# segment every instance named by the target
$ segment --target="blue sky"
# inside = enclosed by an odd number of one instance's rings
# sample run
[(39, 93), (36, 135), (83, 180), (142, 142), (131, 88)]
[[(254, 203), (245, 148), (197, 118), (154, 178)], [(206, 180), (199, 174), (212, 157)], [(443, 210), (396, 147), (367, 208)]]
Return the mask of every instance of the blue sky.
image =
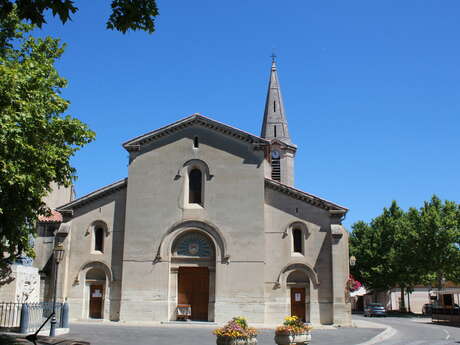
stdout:
[(41, 33), (59, 37), (69, 45), (58, 65), (59, 72), (70, 81), (63, 94), (72, 104), (68, 112), (87, 123), (97, 134), (97, 140), (77, 153), (72, 163), (78, 170), (77, 195), (81, 196), (127, 175), (127, 153), (121, 147), (122, 142), (196, 112), (259, 135), (262, 120), (272, 49), (276, 52), (283, 96), (292, 138), (299, 147), (296, 160), (296, 187), (351, 208), (344, 223), (348, 227), (357, 220), (370, 220), (395, 198), (403, 208), (420, 205), (435, 193), (442, 198), (460, 202), (460, 168), (459, 139), (460, 115), (460, 2), (455, 0), (435, 1), (410, 0), (400, 1), (274, 1), (270, 0), (234, 1), (189, 0), (159, 1), (160, 15), (157, 22), (157, 31), (152, 35), (142, 32), (123, 34), (105, 29), (105, 21), (109, 14), (109, 1), (75, 1), (80, 10), (66, 26), (51, 17)]

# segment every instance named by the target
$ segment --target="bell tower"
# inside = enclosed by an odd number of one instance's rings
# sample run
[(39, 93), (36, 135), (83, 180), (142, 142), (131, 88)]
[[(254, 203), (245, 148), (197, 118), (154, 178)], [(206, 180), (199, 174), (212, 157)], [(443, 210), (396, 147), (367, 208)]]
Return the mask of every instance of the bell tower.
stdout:
[(272, 63), (268, 88), (265, 106), (264, 117), (262, 126), (261, 137), (271, 141), (270, 150), (270, 163), (271, 169), (267, 174), (269, 178), (290, 186), (294, 186), (294, 160), (297, 147), (292, 142), (289, 134), (287, 121), (283, 103), (275, 58), (277, 57), (272, 54)]

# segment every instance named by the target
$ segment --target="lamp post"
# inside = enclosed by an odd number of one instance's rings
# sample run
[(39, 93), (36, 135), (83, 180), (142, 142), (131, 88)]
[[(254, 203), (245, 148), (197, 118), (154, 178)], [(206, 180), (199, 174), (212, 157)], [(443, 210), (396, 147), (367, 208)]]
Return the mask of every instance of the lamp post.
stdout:
[(442, 275), (441, 280), (440, 288), (441, 292), (439, 295), (439, 299), (443, 307), (446, 307), (445, 302), (444, 292), (446, 287), (446, 279), (444, 275)]
[(60, 262), (64, 258), (65, 252), (64, 245), (61, 243), (57, 243), (54, 248), (53, 251), (55, 272), (54, 277), (53, 303), (52, 310), (52, 316), (50, 330), (50, 336), (54, 337), (56, 334), (56, 301), (57, 289), (58, 267)]
[(355, 256), (351, 256), (349, 259), (349, 263), (351, 267), (354, 267), (356, 263), (356, 258)]
[[(357, 305), (357, 297), (355, 296), (351, 297), (349, 296), (349, 292), (347, 292), (347, 294), (349, 297), (349, 302), (351, 302), (351, 308), (357, 308), (356, 303)], [(349, 265), (350, 267), (354, 267), (356, 264), (356, 258), (355, 256), (351, 256), (350, 258), (349, 256)], [(348, 281), (350, 284), (349, 288), (351, 292), (351, 284), (350, 275)], [(349, 274), (351, 274), (350, 271)]]

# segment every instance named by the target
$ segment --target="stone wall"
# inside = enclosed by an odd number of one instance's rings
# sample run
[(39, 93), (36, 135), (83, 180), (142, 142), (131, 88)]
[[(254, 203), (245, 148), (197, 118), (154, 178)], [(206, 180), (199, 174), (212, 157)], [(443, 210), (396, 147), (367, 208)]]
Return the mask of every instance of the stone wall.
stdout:
[(12, 281), (7, 284), (0, 287), (0, 302), (31, 303), (39, 302), (40, 294), (40, 279), (37, 268), (29, 266), (15, 264), (11, 266), (11, 275)]

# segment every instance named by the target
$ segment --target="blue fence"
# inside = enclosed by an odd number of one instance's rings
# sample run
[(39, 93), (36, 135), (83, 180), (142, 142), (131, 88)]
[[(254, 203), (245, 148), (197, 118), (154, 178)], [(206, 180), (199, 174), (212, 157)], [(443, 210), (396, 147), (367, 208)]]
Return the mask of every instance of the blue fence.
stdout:
[[(28, 303), (5, 303), (0, 302), (0, 329), (5, 331), (25, 333), (30, 333), (35, 332), (52, 313), (52, 302)], [(57, 328), (68, 328), (68, 303), (56, 303), (56, 314)], [(48, 321), (41, 330), (45, 330), (50, 328), (50, 321)]]

